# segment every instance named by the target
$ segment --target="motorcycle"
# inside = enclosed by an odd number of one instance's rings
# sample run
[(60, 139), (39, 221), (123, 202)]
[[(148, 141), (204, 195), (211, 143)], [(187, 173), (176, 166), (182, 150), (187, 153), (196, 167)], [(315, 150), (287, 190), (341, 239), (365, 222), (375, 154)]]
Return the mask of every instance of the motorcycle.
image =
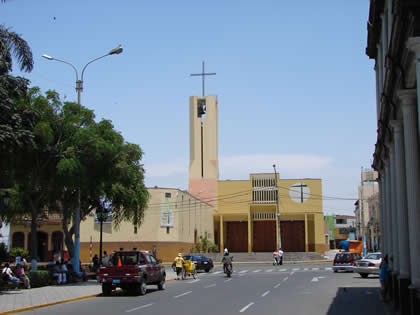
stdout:
[(230, 278), (233, 271), (232, 268), (232, 264), (225, 264), (224, 267), (225, 272), (227, 276), (228, 277)]

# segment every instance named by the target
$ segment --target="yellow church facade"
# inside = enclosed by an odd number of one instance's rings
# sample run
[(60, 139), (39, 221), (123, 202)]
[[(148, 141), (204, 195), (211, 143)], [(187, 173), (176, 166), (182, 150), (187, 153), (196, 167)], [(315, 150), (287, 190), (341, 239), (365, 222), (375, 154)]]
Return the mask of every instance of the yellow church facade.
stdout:
[[(281, 246), (284, 251), (297, 252), (315, 251), (322, 254), (325, 252), (323, 216), (322, 207), (322, 183), (320, 179), (280, 179), (278, 173), (276, 182), (275, 174), (263, 174), (250, 174), (249, 180), (217, 180), (217, 198), (215, 218), (215, 240), (219, 245), (221, 250), (227, 248), (233, 252), (270, 252), (279, 247), (279, 240), (278, 235), (279, 227), (278, 212), (280, 216), (280, 224)], [(278, 185), (278, 204), (277, 206), (277, 189)]]

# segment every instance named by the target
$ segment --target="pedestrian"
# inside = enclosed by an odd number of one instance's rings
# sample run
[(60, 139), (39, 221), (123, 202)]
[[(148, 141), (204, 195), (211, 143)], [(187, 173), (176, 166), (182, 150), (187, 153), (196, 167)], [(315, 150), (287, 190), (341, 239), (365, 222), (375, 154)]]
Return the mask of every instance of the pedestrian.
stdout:
[(110, 257), (107, 253), (107, 251), (104, 251), (104, 255), (102, 261), (102, 265), (104, 266), (108, 266), (110, 261)]
[(16, 274), (17, 278), (18, 278), (23, 281), (25, 290), (26, 289), (30, 289), (31, 288), (30, 284), (30, 280), (29, 279), (26, 275), (23, 267), (22, 264), (18, 264), (16, 268)]
[(279, 263), (279, 253), (276, 249), (273, 253), (273, 265), (278, 265)]
[(63, 279), (60, 265), (59, 261), (56, 261), (56, 263), (53, 269), (52, 277), (57, 278), (57, 284), (61, 284)]
[(92, 259), (93, 265), (93, 271), (96, 272), (99, 267), (99, 259), (97, 254), (96, 253)]
[(179, 252), (177, 257), (175, 257), (174, 262), (176, 268), (177, 280), (181, 280), (179, 278), (180, 274), (182, 276), (184, 261), (184, 260), (181, 253), (180, 254)]
[(279, 264), (282, 265), (283, 263), (283, 255), (284, 253), (282, 249), (280, 247), (278, 252), (279, 256)]
[(5, 266), (2, 271), (2, 275), (3, 279), (7, 281), (11, 281), (15, 283), (15, 284), (19, 284), (20, 280), (16, 277), (15, 276), (10, 268), (8, 263), (6, 263)]
[(65, 263), (66, 262), (61, 262), (60, 266), (60, 270), (59, 268), (61, 275), (62, 280), (61, 283), (63, 284), (67, 283), (67, 277), (68, 269)]
[(157, 254), (157, 250), (155, 246), (153, 246), (152, 253), (153, 257), (157, 259), (156, 254)]
[(388, 261), (388, 255), (385, 255), (380, 265), (380, 272), (379, 276), (381, 287), (381, 293), (382, 297), (386, 302), (388, 299), (389, 284), (388, 273), (388, 266), (389, 268)]

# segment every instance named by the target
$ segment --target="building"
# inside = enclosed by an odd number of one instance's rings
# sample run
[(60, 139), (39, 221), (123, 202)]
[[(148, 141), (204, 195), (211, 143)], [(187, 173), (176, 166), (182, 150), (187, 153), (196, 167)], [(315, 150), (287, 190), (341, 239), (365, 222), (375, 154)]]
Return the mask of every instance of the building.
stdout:
[(389, 257), (389, 264), (392, 302), (400, 314), (420, 314), (420, 308), (420, 151), (419, 120), (420, 103), (420, 2), (407, 0), (370, 0), (366, 55), (375, 61), (377, 129), (377, 140), (374, 153), (373, 168), (379, 173), (379, 210), (381, 237), (380, 249)]
[(368, 198), (369, 219), (367, 223), (366, 235), (367, 251), (375, 252), (379, 250), (380, 238), (381, 237), (380, 232), (379, 224), (380, 220), (379, 211), (379, 193), (375, 193), (375, 194)]
[[(217, 185), (217, 195), (215, 225), (216, 242), (223, 248), (227, 248), (232, 252), (271, 252), (279, 247), (278, 232), (277, 208), (280, 215), (280, 224), (281, 246), (284, 251), (296, 252), (315, 251), (323, 254), (327, 248), (324, 238), (324, 225), (322, 207), (322, 184), (320, 179), (283, 179), (277, 174), (277, 181), (274, 173), (261, 173), (257, 174), (250, 174), (249, 180), (218, 180)], [(277, 188), (278, 190), (278, 204), (277, 201)]]
[(339, 248), (340, 246), (339, 245), (341, 241), (348, 240), (353, 240), (355, 239), (356, 223), (356, 217), (354, 216), (340, 215), (335, 215), (334, 218), (334, 236), (335, 248)]
[[(367, 237), (368, 233), (368, 226), (371, 215), (369, 209), (369, 199), (372, 204), (372, 196), (377, 196), (379, 189), (378, 182), (377, 184), (378, 173), (371, 169), (362, 168), (361, 173), (361, 182), (358, 188), (359, 198), (355, 209), (356, 223), (356, 236), (358, 240), (362, 240), (363, 236)], [(370, 250), (369, 247), (368, 245), (368, 250)]]
[(330, 215), (331, 216), (324, 216), (325, 234), (328, 234), (328, 249), (335, 249), (335, 243), (334, 224), (335, 226), (334, 216)]

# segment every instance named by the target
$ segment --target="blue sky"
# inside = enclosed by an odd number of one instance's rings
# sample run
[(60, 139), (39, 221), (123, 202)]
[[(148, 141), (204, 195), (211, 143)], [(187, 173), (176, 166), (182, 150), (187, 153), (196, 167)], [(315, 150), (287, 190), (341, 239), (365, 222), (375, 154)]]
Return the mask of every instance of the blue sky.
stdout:
[[(98, 119), (110, 119), (128, 142), (139, 144), (145, 153), (143, 161), (146, 169), (146, 185), (188, 189), (189, 137), (189, 95), (201, 95), (201, 80), (188, 74), (201, 72), (201, 61), (206, 60), (206, 71), (218, 73), (206, 80), (206, 94), (219, 96), (219, 143), (220, 179), (247, 179), (250, 173), (273, 172), (272, 163), (276, 164), (281, 178), (322, 178), (324, 195), (345, 198), (357, 198), (361, 167), (370, 167), (376, 139), (376, 128), (374, 64), (365, 54), (369, 0), (345, 2), (333, 0), (269, 1), (230, 0), (196, 1), (108, 1), (51, 1), (10, 0), (0, 6), (0, 22), (22, 36), (31, 46), (35, 63), (34, 71), (23, 75), (44, 91), (54, 88), (65, 100), (76, 101), (75, 72), (67, 65), (40, 57), (45, 54), (73, 63), (80, 72), (86, 63), (121, 44), (124, 49), (123, 54), (107, 57), (88, 66), (84, 75), (83, 105), (94, 110)], [(354, 200), (325, 200), (324, 214), (353, 214)]]

